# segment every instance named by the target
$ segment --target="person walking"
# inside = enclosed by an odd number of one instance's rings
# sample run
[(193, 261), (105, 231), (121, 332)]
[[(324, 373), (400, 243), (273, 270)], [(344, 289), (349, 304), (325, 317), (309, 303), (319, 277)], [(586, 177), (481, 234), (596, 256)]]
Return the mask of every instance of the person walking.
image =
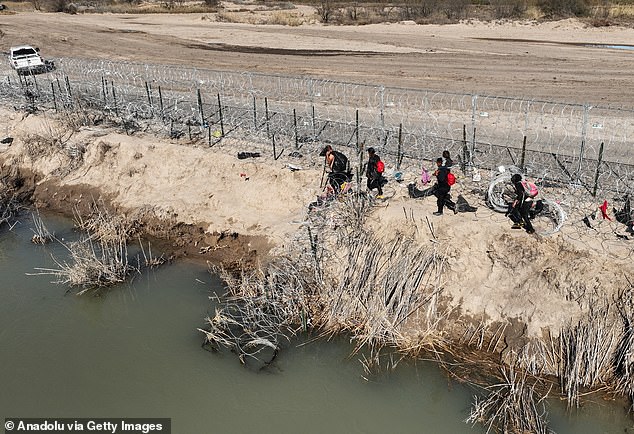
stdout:
[(442, 154), (443, 164), (442, 163), (443, 166), (448, 168), (450, 170), (453, 165), (453, 161), (450, 156), (450, 152), (448, 150), (444, 150)]
[(514, 174), (511, 178), (511, 182), (515, 190), (516, 197), (511, 206), (511, 219), (514, 223), (511, 229), (521, 229), (523, 226), (527, 233), (531, 234), (535, 233), (535, 231), (530, 220), (529, 214), (533, 204), (533, 197), (528, 194), (522, 182), (522, 176), (519, 174)]
[(433, 191), (437, 199), (437, 211), (432, 214), (438, 216), (443, 215), (444, 205), (455, 213), (457, 213), (455, 204), (451, 199), (450, 191), (451, 187), (448, 181), (449, 168), (444, 165), (443, 157), (437, 159), (436, 164), (437, 164), (437, 168), (433, 175), (438, 179)]
[(366, 166), (367, 188), (371, 191), (376, 188), (378, 192), (377, 198), (382, 200), (383, 196), (383, 192), (382, 187), (384, 179), (382, 173), (384, 168), (380, 167), (383, 164), (380, 159), (380, 158), (376, 153), (374, 148), (371, 147), (367, 149), (369, 158)]
[(343, 183), (349, 181), (351, 177), (349, 162), (348, 158), (341, 152), (333, 150), (332, 145), (327, 145), (321, 151), (320, 156), (325, 156), (325, 167), (327, 167), (329, 171), (328, 176), (328, 182), (334, 191), (337, 195), (341, 190)]

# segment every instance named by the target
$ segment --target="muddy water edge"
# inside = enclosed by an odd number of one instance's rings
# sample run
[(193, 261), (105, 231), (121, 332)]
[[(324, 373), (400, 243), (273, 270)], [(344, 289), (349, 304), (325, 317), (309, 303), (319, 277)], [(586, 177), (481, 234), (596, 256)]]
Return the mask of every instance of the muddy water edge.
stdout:
[[(103, 295), (77, 297), (65, 287), (51, 283), (52, 276), (31, 275), (37, 267), (54, 267), (53, 258), (63, 261), (68, 253), (59, 242), (40, 247), (31, 243), (34, 225), (25, 211), (11, 231), (5, 225), (0, 232), (0, 273), (1, 278), (0, 346), (3, 362), (0, 401), (3, 417), (171, 417), (175, 432), (297, 432), (382, 432), (471, 433), (484, 432), (483, 427), (464, 424), (474, 395), (482, 391), (448, 379), (434, 364), (408, 360), (394, 370), (366, 380), (359, 360), (348, 357), (352, 348), (344, 337), (301, 345), (310, 335), (289, 343), (271, 367), (257, 373), (243, 368), (232, 354), (213, 354), (201, 349), (202, 336), (196, 329), (203, 326), (203, 318), (215, 311), (208, 295), (222, 291), (222, 283), (199, 262), (179, 259), (163, 267), (136, 275), (131, 282), (113, 287)], [(549, 401), (550, 425), (557, 433), (634, 433), (631, 419), (623, 403), (597, 400), (569, 413), (561, 402)], [(77, 238), (70, 219), (47, 213), (43, 220), (60, 241)]]

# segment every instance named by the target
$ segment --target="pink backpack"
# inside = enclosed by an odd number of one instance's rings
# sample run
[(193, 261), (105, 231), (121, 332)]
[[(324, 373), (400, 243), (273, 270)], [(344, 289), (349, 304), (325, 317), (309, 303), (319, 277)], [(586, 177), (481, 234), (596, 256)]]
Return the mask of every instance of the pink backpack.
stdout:
[(428, 184), (431, 180), (431, 176), (430, 175), (424, 167), (422, 168), (421, 179), (421, 183), (424, 185)]

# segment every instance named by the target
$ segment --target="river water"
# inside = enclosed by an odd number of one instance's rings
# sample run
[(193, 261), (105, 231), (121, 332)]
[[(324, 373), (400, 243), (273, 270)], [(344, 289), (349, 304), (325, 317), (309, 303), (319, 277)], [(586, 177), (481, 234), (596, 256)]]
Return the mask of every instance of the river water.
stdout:
[[(203, 335), (195, 329), (203, 326), (203, 317), (214, 309), (207, 297), (214, 291), (221, 291), (220, 283), (199, 264), (179, 262), (136, 276), (131, 283), (112, 288), (104, 297), (75, 296), (63, 286), (50, 283), (52, 276), (30, 275), (36, 267), (54, 267), (51, 255), (62, 260), (65, 251), (58, 243), (40, 247), (30, 243), (32, 223), (26, 218), (12, 230), (0, 230), (0, 421), (6, 417), (171, 417), (173, 433), (404, 433), (484, 433), (483, 427), (464, 424), (475, 390), (448, 380), (434, 365), (426, 363), (401, 363), (396, 370), (366, 382), (358, 359), (348, 357), (351, 347), (344, 339), (290, 346), (279, 355), (271, 370), (256, 372), (243, 368), (233, 355), (207, 352), (201, 348)], [(634, 433), (632, 423), (621, 406), (610, 403), (588, 405), (569, 416), (559, 402), (549, 404), (551, 427), (561, 434)], [(57, 237), (67, 240), (76, 236), (65, 219), (49, 216), (44, 220)]]

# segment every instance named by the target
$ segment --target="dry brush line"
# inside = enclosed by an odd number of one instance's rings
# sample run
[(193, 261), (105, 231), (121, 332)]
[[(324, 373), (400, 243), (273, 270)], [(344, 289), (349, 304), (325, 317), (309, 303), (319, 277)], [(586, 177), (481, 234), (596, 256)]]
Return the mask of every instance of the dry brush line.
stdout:
[(76, 226), (87, 233), (78, 241), (67, 243), (60, 242), (70, 254), (69, 260), (60, 260), (53, 258), (58, 268), (36, 268), (37, 274), (52, 275), (57, 279), (53, 283), (67, 284), (72, 287), (83, 287), (77, 294), (81, 295), (94, 289), (99, 289), (123, 282), (131, 272), (135, 271), (139, 272), (139, 267), (131, 264), (128, 257), (128, 240), (132, 232), (132, 224), (124, 217), (114, 215), (93, 201), (91, 208), (91, 215), (82, 218), (77, 208), (74, 209)]
[(32, 214), (32, 218), (34, 227), (31, 231), (35, 234), (32, 236), (31, 242), (35, 244), (39, 244), (43, 245), (48, 243), (54, 239), (53, 235), (48, 229), (42, 219), (39, 213), (39, 210), (36, 210), (36, 212)]
[(634, 286), (630, 281), (630, 287), (619, 296), (616, 303), (619, 316), (622, 322), (623, 329), (615, 352), (614, 363), (614, 368), (616, 379), (616, 383), (615, 388), (617, 392), (629, 398), (632, 405), (629, 409), (634, 410)]
[(504, 380), (500, 383), (487, 387), (488, 395), (483, 398), (476, 397), (469, 416), (466, 421), (473, 424), (482, 422), (488, 433), (511, 433), (522, 434), (526, 433), (541, 434), (547, 434), (552, 433), (546, 422), (547, 416), (543, 398), (537, 399), (535, 389), (538, 381), (530, 377), (524, 372), (516, 372), (514, 368), (502, 368), (501, 373)]
[(6, 224), (10, 229), (13, 228), (14, 222), (19, 212), (22, 207), (20, 199), (14, 188), (11, 187), (7, 181), (7, 177), (5, 175), (0, 181), (0, 227)]
[(76, 205), (73, 210), (74, 218), (74, 223), (77, 228), (86, 232), (96, 240), (107, 242), (122, 240), (127, 241), (137, 233), (137, 221), (129, 218), (125, 215), (115, 214), (108, 210), (104, 203), (93, 199), (88, 214), (83, 215)]
[(53, 275), (56, 279), (53, 283), (66, 284), (72, 287), (83, 287), (77, 294), (82, 295), (92, 290), (107, 287), (119, 283), (123, 283), (131, 271), (139, 269), (129, 264), (127, 246), (125, 240), (95, 242), (92, 237), (88, 236), (76, 242), (62, 243), (71, 256), (68, 261), (61, 261), (53, 258), (58, 267), (53, 269), (45, 268), (35, 268), (39, 272), (33, 274)]
[[(242, 272), (238, 277), (224, 271), (221, 275), (228, 288), (213, 318), (206, 318), (207, 329), (203, 330), (207, 343), (228, 348), (238, 353), (241, 360), (258, 356), (247, 343), (263, 345), (279, 350), (281, 341), (288, 338), (299, 330), (310, 328), (320, 330), (323, 336), (347, 332), (356, 343), (354, 353), (367, 349), (370, 353), (365, 366), (378, 365), (380, 350), (385, 347), (413, 346), (404, 331), (408, 321), (416, 321), (421, 331), (417, 337), (418, 351), (423, 347), (433, 348), (444, 343), (442, 324), (447, 312), (439, 308), (440, 289), (439, 282), (443, 261), (434, 249), (416, 245), (413, 237), (398, 232), (390, 239), (383, 239), (362, 228), (364, 215), (370, 209), (364, 200), (356, 201), (342, 201), (324, 211), (321, 223), (308, 226), (306, 232), (295, 241), (287, 253), (279, 256), (269, 264), (266, 270)], [(342, 227), (341, 215), (349, 216), (348, 227)]]
[(226, 348), (236, 353), (242, 363), (257, 362), (262, 367), (273, 361), (283, 344), (301, 328), (307, 329), (310, 316), (308, 302), (315, 283), (310, 269), (306, 269), (306, 262), (280, 256), (271, 263), (265, 272), (261, 270), (244, 271), (235, 274), (223, 268), (214, 268), (226, 284), (227, 292), (223, 297), (215, 297), (218, 305), (214, 316), (205, 318), (206, 329), (199, 329), (205, 336), (205, 344), (215, 349)]

